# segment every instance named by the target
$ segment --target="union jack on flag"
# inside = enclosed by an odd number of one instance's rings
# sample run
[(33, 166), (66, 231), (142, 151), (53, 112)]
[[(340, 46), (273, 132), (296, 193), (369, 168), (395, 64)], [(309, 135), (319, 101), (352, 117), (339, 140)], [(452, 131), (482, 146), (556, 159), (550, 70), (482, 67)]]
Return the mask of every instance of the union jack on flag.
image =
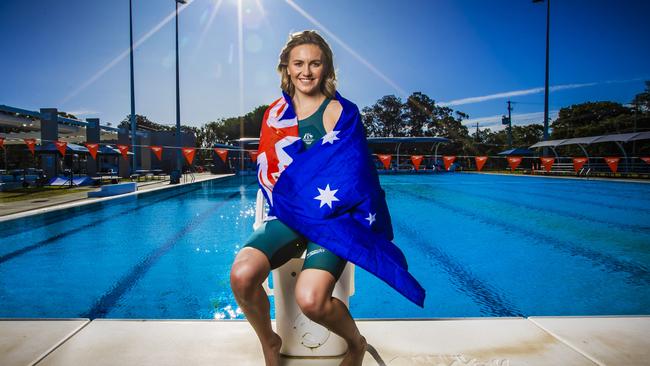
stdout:
[(272, 191), (275, 184), (280, 175), (287, 166), (293, 161), (292, 157), (302, 146), (296, 142), (300, 140), (298, 133), (298, 124), (296, 114), (289, 110), (289, 105), (284, 98), (279, 98), (270, 105), (264, 115), (260, 136), (260, 141), (257, 160), (258, 170), (258, 180), (270, 204), (273, 205), (272, 196)]

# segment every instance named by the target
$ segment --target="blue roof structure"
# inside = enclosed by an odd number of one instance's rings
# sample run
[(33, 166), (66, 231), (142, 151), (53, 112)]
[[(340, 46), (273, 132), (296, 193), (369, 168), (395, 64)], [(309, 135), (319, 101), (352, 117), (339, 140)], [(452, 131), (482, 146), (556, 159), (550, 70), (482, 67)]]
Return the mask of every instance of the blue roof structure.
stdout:
[(499, 153), (497, 154), (500, 155), (508, 156), (513, 155), (533, 155), (534, 151), (528, 149), (522, 148), (516, 148), (514, 149), (506, 150)]
[[(35, 147), (35, 151), (40, 152), (59, 152), (56, 146), (52, 141), (44, 145), (40, 145)], [(67, 143), (66, 147), (66, 151), (69, 151), (75, 153), (90, 153), (86, 147), (76, 144), (71, 143)]]

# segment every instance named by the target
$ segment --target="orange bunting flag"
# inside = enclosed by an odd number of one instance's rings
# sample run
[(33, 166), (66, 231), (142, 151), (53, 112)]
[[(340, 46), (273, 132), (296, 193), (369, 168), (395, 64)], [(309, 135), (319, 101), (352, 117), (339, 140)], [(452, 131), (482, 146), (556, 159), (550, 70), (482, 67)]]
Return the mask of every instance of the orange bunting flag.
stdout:
[(183, 148), (182, 150), (183, 154), (190, 165), (191, 165), (194, 158), (195, 152), (195, 148)]
[(36, 140), (32, 138), (25, 138), (24, 141), (33, 155), (35, 154), (35, 148)]
[(128, 159), (128, 155), (129, 147), (128, 145), (118, 144), (117, 147), (121, 153), (124, 159)]
[(647, 163), (650, 164), (650, 157), (641, 157), (642, 160)]
[[(225, 164), (228, 154), (228, 150), (226, 149), (215, 148), (214, 150), (218, 155)], [(252, 157), (251, 155), (251, 158), (253, 161)], [(249, 152), (250, 154), (250, 151)]]
[(151, 151), (152, 151), (159, 161), (163, 160), (162, 159), (162, 150), (163, 150), (162, 146), (150, 146)]
[(385, 168), (385, 169), (389, 169), (392, 157), (391, 155), (387, 154), (377, 154), (378, 157), (383, 164)]
[(544, 167), (547, 172), (550, 172), (552, 167), (554, 163), (555, 158), (553, 157), (540, 157), (540, 159)]
[(67, 142), (56, 140), (58, 141), (54, 141), (55, 144), (57, 149), (61, 154), (64, 158), (66, 152), (67, 146)]
[(259, 151), (248, 151), (250, 156), (251, 160), (256, 163), (256, 160), (259, 153)]
[(518, 167), (522, 160), (522, 157), (514, 156), (506, 158), (511, 169), (511, 171), (513, 171)]
[(616, 173), (617, 171), (618, 164), (620, 160), (620, 158), (618, 157), (605, 157), (604, 159), (612, 172)]
[(0, 137), (0, 148), (4, 148), (3, 149), (5, 148), (4, 143), (5, 138), (4, 137)]
[(574, 171), (577, 172), (579, 171), (588, 160), (587, 158), (573, 158), (573, 163)]
[(423, 159), (423, 155), (412, 155), (411, 157), (411, 161), (413, 164), (416, 171), (420, 170), (419, 169), (419, 167)]
[(97, 143), (85, 143), (85, 145), (88, 149), (90, 154), (95, 161), (96, 159), (96, 155), (98, 150), (99, 144)]
[(456, 156), (443, 156), (443, 160), (445, 168), (445, 170), (447, 170), (448, 171), (455, 160), (456, 158)]
[(484, 165), (488, 158), (487, 156), (476, 156), (475, 159), (476, 164), (477, 168), (477, 171), (481, 171)]

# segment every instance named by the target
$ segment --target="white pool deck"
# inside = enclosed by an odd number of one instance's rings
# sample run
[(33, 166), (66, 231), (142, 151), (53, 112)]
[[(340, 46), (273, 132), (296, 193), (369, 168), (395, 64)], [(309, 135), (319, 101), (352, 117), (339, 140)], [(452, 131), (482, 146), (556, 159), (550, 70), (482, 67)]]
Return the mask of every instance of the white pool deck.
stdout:
[[(405, 320), (356, 320), (369, 345), (362, 365), (475, 365), (496, 365), (500, 366), (525, 365), (650, 365), (650, 316), (591, 316), (585, 317), (473, 318), (453, 318)], [(139, 365), (264, 365), (261, 348), (252, 328), (246, 320), (139, 320), (117, 319), (0, 319), (0, 366), (35, 365)], [(282, 357), (282, 365), (338, 365), (343, 356), (317, 359)]]

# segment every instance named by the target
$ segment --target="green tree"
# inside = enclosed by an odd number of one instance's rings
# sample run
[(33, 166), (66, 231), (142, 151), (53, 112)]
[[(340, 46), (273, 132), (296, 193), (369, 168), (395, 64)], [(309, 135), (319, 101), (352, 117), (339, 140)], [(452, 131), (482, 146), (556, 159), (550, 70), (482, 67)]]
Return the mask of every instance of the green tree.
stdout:
[(636, 110), (640, 113), (646, 114), (650, 113), (650, 81), (645, 81), (645, 85), (646, 87), (645, 91), (636, 95), (632, 102), (632, 104)]
[(406, 136), (424, 136), (426, 131), (434, 122), (434, 112), (436, 108), (434, 101), (426, 95), (420, 92), (415, 92), (407, 99), (403, 106), (403, 111), (402, 115), (406, 120), (407, 122), (404, 127)]
[[(176, 127), (164, 125), (150, 120), (145, 116), (143, 115), (136, 114), (136, 129), (140, 130), (151, 131), (170, 131)], [(118, 124), (118, 128), (130, 130), (131, 126), (130, 115), (128, 115)]]
[[(650, 131), (650, 81), (645, 82), (646, 87), (644, 91), (636, 95), (629, 106), (607, 101), (582, 103), (561, 109), (558, 118), (552, 124), (552, 139), (557, 139), (637, 132)], [(619, 154), (621, 150), (613, 143), (603, 143), (590, 146), (590, 153), (594, 155)], [(628, 152), (634, 155), (650, 153), (650, 144), (648, 140), (634, 141), (630, 146), (625, 146)], [(564, 154), (583, 154), (577, 147), (568, 146), (562, 150)]]
[(364, 126), (366, 130), (366, 135), (372, 137), (388, 137), (405, 136), (406, 125), (403, 110), (403, 104), (400, 98), (393, 95), (388, 95), (383, 97), (372, 106), (363, 108), (362, 115)]
[(633, 125), (633, 114), (631, 109), (622, 105), (623, 104), (607, 101), (600, 102), (589, 102), (570, 106), (561, 109), (557, 118), (551, 125), (552, 130), (551, 139), (563, 139), (577, 137), (595, 136), (604, 134), (630, 132)]

